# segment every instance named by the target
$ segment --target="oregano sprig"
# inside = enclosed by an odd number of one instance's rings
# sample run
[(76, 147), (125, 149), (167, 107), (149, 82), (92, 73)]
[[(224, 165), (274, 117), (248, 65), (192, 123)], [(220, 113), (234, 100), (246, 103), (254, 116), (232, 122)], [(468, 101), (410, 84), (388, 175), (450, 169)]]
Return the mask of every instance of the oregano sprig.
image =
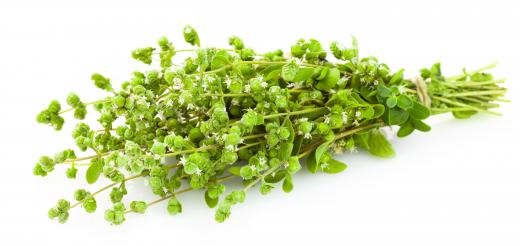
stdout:
[[(348, 167), (334, 156), (363, 149), (375, 156), (386, 158), (394, 156), (395, 151), (380, 129), (389, 126), (398, 127), (397, 137), (406, 137), (416, 130), (426, 132), (432, 128), (424, 121), (434, 114), (449, 113), (460, 119), (468, 118), (479, 112), (497, 115), (496, 109), (507, 90), (499, 85), (506, 80), (494, 78), (487, 70), (494, 68), (495, 64), (449, 77), (442, 75), (440, 63), (420, 70), (419, 76), (406, 79), (404, 69), (394, 71), (373, 57), (360, 57), (357, 40), (353, 38), (349, 48), (335, 41), (328, 45), (328, 52), (317, 39), (299, 39), (286, 51), (278, 49), (260, 54), (236, 35), (228, 38), (229, 48), (201, 47), (199, 35), (193, 27), (187, 25), (183, 30), (183, 38), (192, 48), (179, 49), (166, 37), (161, 37), (156, 45), (135, 49), (129, 55), (137, 61), (152, 67), (147, 71), (133, 71), (129, 79), (121, 83), (118, 90), (109, 78), (95, 72), (90, 78), (95, 86), (105, 92), (98, 100), (84, 103), (76, 93), (71, 93), (64, 99), (69, 108), (63, 108), (58, 100), (53, 100), (37, 116), (37, 122), (51, 126), (56, 130), (62, 130), (67, 112), (73, 112), (73, 117), (78, 120), (71, 135), (78, 150), (68, 148), (53, 155), (40, 157), (33, 170), (35, 175), (44, 176), (64, 166), (66, 176), (72, 179), (84, 176), (89, 186), (108, 179), (108, 184), (96, 190), (79, 188), (73, 195), (75, 204), (61, 198), (48, 212), (49, 217), (63, 223), (68, 220), (71, 210), (80, 206), (88, 213), (95, 213), (101, 207), (106, 207), (99, 195), (106, 191), (111, 205), (104, 212), (105, 220), (116, 225), (123, 223), (129, 213), (145, 214), (150, 206), (166, 201), (165, 209), (171, 216), (188, 209), (181, 204), (180, 195), (193, 190), (202, 190), (201, 197), (209, 208), (215, 208), (215, 221), (222, 222), (230, 217), (232, 207), (245, 201), (246, 193), (255, 186), (264, 196), (280, 185), (284, 193), (294, 190), (293, 175), (301, 171), (303, 162), (308, 172), (340, 173)], [(136, 179), (145, 179), (152, 193), (159, 198), (152, 201), (128, 200), (126, 183)], [(97, 112), (97, 126), (92, 126), (83, 122), (90, 108)], [(228, 183), (242, 181), (243, 189), (229, 190)], [(190, 54), (183, 59), (175, 55), (182, 52)]]

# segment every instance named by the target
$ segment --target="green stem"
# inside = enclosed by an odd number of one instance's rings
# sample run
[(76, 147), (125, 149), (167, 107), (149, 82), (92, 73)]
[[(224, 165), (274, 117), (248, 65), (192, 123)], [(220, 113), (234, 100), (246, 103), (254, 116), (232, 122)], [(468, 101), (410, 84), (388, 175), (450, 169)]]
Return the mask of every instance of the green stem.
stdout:
[[(108, 185), (103, 187), (97, 191), (91, 194), (91, 196), (93, 196), (97, 195), (121, 182), (114, 182)], [(144, 174), (142, 173), (137, 175), (136, 175), (126, 178), (125, 178), (123, 182), (129, 181), (137, 178), (140, 177), (144, 176)], [(71, 206), (71, 208), (73, 208), (83, 203), (84, 200), (80, 201), (79, 201)]]
[(482, 72), (490, 69), (495, 68), (498, 63), (499, 62), (495, 62), (486, 66), (475, 70), (468, 73), (466, 73), (450, 77), (446, 78), (446, 80), (456, 81), (467, 76), (475, 75), (474, 74)]
[(500, 116), (501, 114), (496, 112), (487, 110), (470, 105), (459, 102), (436, 96), (433, 96), (433, 98), (442, 102), (443, 102), (457, 106), (466, 108), (469, 110), (474, 110), (476, 111)]
[(303, 114), (309, 113), (317, 111), (324, 109), (325, 109), (324, 107), (320, 107), (318, 108), (314, 108), (306, 109), (298, 111), (289, 112), (285, 113), (272, 114), (270, 115), (264, 116), (264, 119), (269, 119), (284, 116), (289, 116)]
[(463, 97), (467, 96), (486, 95), (502, 95), (506, 93), (506, 90), (504, 89), (502, 90), (493, 90), (479, 91), (475, 91), (456, 93), (447, 95), (447, 97)]
[[(99, 100), (87, 103), (84, 103), (84, 106), (92, 105), (94, 104), (107, 102), (110, 100), (102, 99), (104, 100)], [(70, 108), (63, 110), (59, 112), (58, 113), (58, 114), (62, 114), (73, 110), (76, 108)]]
[(272, 173), (277, 170), (280, 166), (281, 165), (275, 165), (269, 169), (256, 179), (247, 185), (243, 190), (244, 191), (246, 191), (252, 187), (256, 184), (261, 180), (262, 180), (268, 175)]

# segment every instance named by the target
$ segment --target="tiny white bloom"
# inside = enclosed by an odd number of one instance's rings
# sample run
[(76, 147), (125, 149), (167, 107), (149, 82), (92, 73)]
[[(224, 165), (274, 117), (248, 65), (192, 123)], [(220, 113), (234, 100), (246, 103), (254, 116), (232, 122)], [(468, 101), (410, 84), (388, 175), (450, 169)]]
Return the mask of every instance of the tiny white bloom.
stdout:
[(264, 81), (265, 82), (263, 82), (259, 85), (264, 88), (266, 88), (268, 85), (268, 83)]
[(329, 164), (326, 162), (324, 163), (322, 163), (321, 166), (322, 169), (327, 168)]
[(295, 87), (295, 83), (291, 83), (287, 85), (287, 88), (291, 88)]
[(179, 165), (180, 164), (184, 166), (185, 165), (187, 161), (185, 157), (186, 156), (182, 156), (179, 161)]
[(257, 170), (256, 166), (252, 165), (250, 167), (252, 171), (256, 171)]
[(398, 90), (400, 94), (401, 92), (401, 94), (405, 92), (405, 87), (403, 85), (399, 85), (401, 86), (398, 86)]
[(360, 111), (356, 111), (355, 116), (356, 118), (360, 118), (361, 114), (361, 112)]
[(231, 84), (231, 81), (228, 77), (225, 82), (225, 83), (227, 87), (228, 88), (229, 88)]
[(244, 90), (244, 92), (249, 93), (250, 93), (250, 85), (248, 84), (249, 85), (245, 85)]
[(348, 116), (346, 112), (342, 112), (341, 114), (343, 123), (347, 123), (348, 121)]
[(197, 169), (195, 171), (196, 175), (200, 176), (202, 174), (202, 170), (197, 167)]
[(230, 145), (228, 145), (224, 147), (226, 148), (226, 149), (230, 151), (236, 151), (236, 146)]
[(329, 122), (330, 124), (330, 117), (328, 116), (327, 115), (324, 119), (324, 123), (328, 124)]
[(195, 105), (194, 105), (190, 103), (187, 105), (187, 109), (190, 110), (195, 108)]
[(304, 136), (304, 139), (312, 139), (312, 135), (310, 133), (306, 133)]
[(265, 157), (259, 157), (259, 160), (261, 165), (265, 165), (266, 163), (266, 161)]

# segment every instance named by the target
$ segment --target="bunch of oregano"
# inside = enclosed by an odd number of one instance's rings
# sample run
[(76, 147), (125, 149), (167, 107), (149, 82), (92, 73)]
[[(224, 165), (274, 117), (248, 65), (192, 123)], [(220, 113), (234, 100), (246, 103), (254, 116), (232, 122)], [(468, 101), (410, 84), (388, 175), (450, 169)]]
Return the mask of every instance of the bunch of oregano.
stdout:
[[(386, 126), (399, 126), (398, 137), (404, 137), (415, 131), (429, 131), (430, 127), (423, 121), (434, 114), (450, 113), (457, 118), (467, 118), (478, 112), (498, 114), (491, 110), (507, 91), (498, 85), (504, 81), (484, 72), (495, 64), (471, 72), (465, 70), (460, 75), (444, 77), (439, 63), (420, 71), (420, 77), (405, 80), (403, 68), (393, 73), (388, 66), (373, 57), (360, 58), (356, 39), (348, 49), (336, 42), (330, 43), (328, 51), (315, 39), (300, 39), (286, 52), (278, 50), (261, 54), (249, 47), (237, 36), (229, 37), (230, 48), (201, 48), (198, 34), (192, 27), (186, 26), (183, 31), (184, 38), (194, 49), (178, 49), (165, 37), (159, 39), (156, 46), (139, 48), (131, 52), (132, 58), (154, 67), (147, 71), (137, 71), (116, 90), (109, 78), (97, 73), (91, 77), (96, 86), (107, 94), (97, 101), (83, 102), (77, 94), (71, 93), (66, 99), (68, 109), (63, 109), (59, 101), (54, 100), (37, 117), (38, 122), (60, 130), (65, 122), (62, 115), (72, 111), (75, 119), (84, 120), (90, 107), (97, 111), (98, 127), (79, 122), (72, 132), (78, 150), (66, 149), (57, 153), (53, 157), (42, 156), (34, 168), (34, 175), (45, 176), (56, 169), (66, 168), (65, 175), (72, 179), (77, 177), (78, 168), (86, 168), (84, 176), (89, 184), (94, 184), (102, 177), (109, 180), (109, 184), (97, 190), (79, 188), (73, 195), (73, 202), (61, 198), (48, 212), (48, 217), (63, 223), (67, 221), (71, 209), (81, 206), (88, 214), (97, 211), (99, 196), (106, 195), (113, 205), (104, 212), (105, 219), (113, 224), (122, 224), (127, 213), (144, 213), (149, 206), (165, 201), (166, 210), (172, 215), (182, 213), (182, 205), (178, 198), (179, 194), (192, 190), (203, 190), (207, 207), (216, 208), (215, 219), (221, 223), (230, 216), (231, 206), (244, 202), (248, 189), (257, 188), (263, 194), (267, 194), (280, 183), (283, 190), (289, 193), (293, 188), (293, 175), (300, 170), (303, 160), (309, 172), (339, 173), (348, 166), (335, 159), (333, 155), (361, 148), (378, 157), (391, 157), (395, 152), (379, 128)], [(137, 179), (147, 179), (151, 190), (159, 199), (152, 201), (126, 201), (127, 183)], [(242, 182), (243, 189), (228, 191), (225, 186), (229, 182)], [(183, 52), (192, 54), (178, 64), (174, 63), (177, 54)], [(77, 152), (91, 151), (94, 155), (79, 155)], [(165, 157), (174, 157), (176, 161), (165, 161)]]

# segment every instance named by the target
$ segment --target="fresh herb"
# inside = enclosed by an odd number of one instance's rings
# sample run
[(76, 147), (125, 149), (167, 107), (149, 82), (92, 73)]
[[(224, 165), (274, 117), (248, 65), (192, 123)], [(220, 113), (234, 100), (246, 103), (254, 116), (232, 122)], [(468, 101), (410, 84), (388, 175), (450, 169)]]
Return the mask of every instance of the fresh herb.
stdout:
[[(450, 77), (443, 76), (439, 63), (420, 71), (421, 78), (404, 79), (404, 69), (393, 72), (383, 63), (372, 57), (359, 57), (357, 41), (353, 38), (352, 47), (346, 48), (334, 41), (330, 46), (331, 58), (318, 40), (299, 39), (290, 49), (287, 56), (281, 49), (261, 54), (248, 47), (239, 37), (229, 37), (230, 48), (201, 48), (198, 34), (190, 25), (183, 29), (184, 40), (196, 49), (177, 50), (166, 37), (159, 38), (158, 47), (145, 47), (134, 50), (130, 55), (137, 60), (155, 67), (147, 71), (135, 71), (129, 80), (122, 83), (119, 90), (114, 89), (110, 79), (98, 73), (91, 75), (94, 85), (109, 94), (94, 102), (84, 102), (73, 92), (65, 99), (69, 108), (63, 109), (57, 100), (53, 100), (37, 117), (38, 122), (61, 130), (65, 122), (63, 114), (74, 110), (74, 119), (83, 120), (91, 106), (97, 113), (98, 127), (79, 122), (71, 133), (80, 152), (92, 151), (93, 155), (76, 156), (75, 150), (67, 149), (51, 157), (42, 156), (34, 168), (34, 175), (45, 176), (61, 166), (69, 166), (65, 171), (67, 178), (76, 178), (79, 168), (90, 185), (107, 178), (110, 183), (96, 191), (78, 190), (74, 193), (75, 204), (63, 199), (47, 212), (49, 217), (63, 223), (69, 218), (69, 210), (80, 205), (89, 213), (97, 211), (97, 195), (110, 189), (109, 197), (113, 207), (105, 211), (105, 219), (113, 224), (123, 224), (127, 213), (145, 213), (148, 207), (167, 200), (166, 209), (173, 216), (183, 211), (177, 196), (192, 190), (204, 190), (204, 199), (209, 208), (216, 208), (215, 219), (221, 223), (230, 216), (232, 206), (244, 202), (247, 190), (257, 186), (262, 194), (267, 194), (281, 182), (282, 191), (291, 192), (294, 188), (293, 175), (300, 170), (302, 159), (306, 159), (306, 167), (310, 172), (338, 173), (346, 169), (347, 165), (335, 159), (333, 155), (361, 148), (378, 157), (392, 157), (395, 151), (379, 129), (385, 126), (399, 126), (398, 137), (404, 137), (415, 131), (429, 131), (430, 127), (424, 122), (431, 114), (450, 113), (457, 118), (467, 118), (479, 112), (497, 114), (494, 110), (507, 90), (498, 85), (505, 81), (485, 72), (496, 64)], [(126, 183), (138, 178), (147, 179), (151, 192), (159, 197), (156, 201), (126, 201), (127, 190)], [(226, 191), (228, 181), (243, 182), (244, 189)], [(173, 58), (181, 51), (192, 55), (180, 61), (182, 65), (175, 64)], [(165, 161), (166, 157), (175, 158), (175, 162)]]

